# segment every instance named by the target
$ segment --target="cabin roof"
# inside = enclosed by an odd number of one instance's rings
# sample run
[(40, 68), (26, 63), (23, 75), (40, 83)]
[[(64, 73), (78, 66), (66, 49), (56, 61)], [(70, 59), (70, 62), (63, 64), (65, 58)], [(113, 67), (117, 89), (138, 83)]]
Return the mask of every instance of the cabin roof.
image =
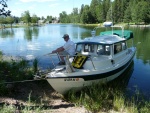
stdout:
[(93, 44), (111, 44), (115, 43), (126, 40), (123, 38), (118, 37), (120, 36), (114, 35), (101, 35), (103, 36), (98, 36), (87, 38), (86, 38), (81, 42), (76, 43), (79, 44), (84, 44), (88, 43)]

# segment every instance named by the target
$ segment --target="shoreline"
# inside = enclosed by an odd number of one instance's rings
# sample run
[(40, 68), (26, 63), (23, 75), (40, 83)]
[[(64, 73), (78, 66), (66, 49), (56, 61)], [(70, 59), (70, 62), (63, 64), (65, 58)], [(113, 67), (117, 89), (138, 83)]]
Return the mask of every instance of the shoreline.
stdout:
[(141, 27), (150, 28), (150, 25), (128, 25), (131, 27)]
[[(122, 24), (116, 23), (118, 24), (114, 24), (114, 26), (117, 25), (123, 26), (126, 27), (126, 26), (133, 27), (137, 27), (150, 28), (150, 24), (145, 25), (143, 24), (134, 24), (120, 23)], [(92, 24), (88, 24), (74, 23), (48, 23), (51, 24), (70, 24), (79, 25), (83, 26), (81, 25), (86, 26), (103, 26), (103, 23)], [(1, 30), (9, 28), (24, 27), (33, 27), (33, 25), (28, 25), (30, 26), (25, 25), (21, 25), (18, 24), (10, 26), (9, 25), (5, 25), (5, 27), (0, 27), (0, 29), (3, 29)], [(43, 25), (45, 25), (44, 23)], [(39, 26), (40, 26), (40, 25), (39, 24)]]

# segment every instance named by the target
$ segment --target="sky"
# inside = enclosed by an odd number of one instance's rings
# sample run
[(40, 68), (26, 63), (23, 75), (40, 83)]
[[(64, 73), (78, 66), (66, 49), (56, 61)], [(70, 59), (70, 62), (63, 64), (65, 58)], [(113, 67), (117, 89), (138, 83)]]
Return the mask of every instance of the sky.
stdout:
[(66, 11), (68, 15), (69, 14), (73, 11), (73, 8), (78, 8), (80, 9), (82, 4), (86, 5), (90, 5), (91, 1), (92, 0), (9, 0), (6, 2), (8, 6), (8, 8), (11, 12), (11, 15), (19, 17), (21, 17), (21, 14), (25, 12), (25, 11), (29, 11), (30, 12), (30, 16), (33, 16), (31, 15), (35, 14), (39, 17), (45, 16), (44, 17), (46, 18), (48, 16), (59, 17), (59, 13), (62, 13), (62, 11)]

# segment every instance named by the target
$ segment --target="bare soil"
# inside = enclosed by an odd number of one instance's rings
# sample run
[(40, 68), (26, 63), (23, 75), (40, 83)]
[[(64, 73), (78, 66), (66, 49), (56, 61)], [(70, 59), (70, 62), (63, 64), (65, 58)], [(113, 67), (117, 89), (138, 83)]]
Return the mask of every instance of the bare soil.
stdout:
[(55, 113), (89, 113), (83, 106), (79, 107), (75, 106), (75, 104), (69, 102), (60, 94), (53, 90), (53, 89), (50, 85), (46, 80), (41, 81), (27, 82), (21, 83), (17, 83), (9, 85), (8, 86), (9, 91), (8, 91), (7, 95), (3, 96), (0, 96), (0, 106), (3, 106), (4, 104), (11, 105), (11, 104), (16, 106), (17, 112), (17, 113), (21, 113), (21, 109), (25, 108), (26, 107), (30, 107), (32, 111), (32, 113), (34, 113), (34, 109), (35, 110), (40, 107), (42, 108), (43, 113), (50, 113), (48, 112)]

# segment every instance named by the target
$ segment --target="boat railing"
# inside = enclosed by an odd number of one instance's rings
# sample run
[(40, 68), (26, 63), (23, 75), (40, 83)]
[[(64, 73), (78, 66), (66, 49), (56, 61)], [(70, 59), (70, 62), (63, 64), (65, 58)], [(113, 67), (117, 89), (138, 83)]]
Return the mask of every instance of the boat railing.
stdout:
[[(50, 59), (55, 69), (57, 65), (54, 63), (54, 60), (53, 60), (52, 56), (57, 56), (60, 62), (61, 60), (60, 58), (62, 56), (65, 57), (68, 56), (70, 59), (71, 57), (76, 57), (76, 56), (83, 56), (83, 55), (60, 55), (58, 53), (50, 53), (50, 54), (46, 54), (50, 56)], [(93, 67), (95, 71), (96, 69), (92, 59), (90, 55), (87, 56), (90, 60)], [(86, 56), (86, 55), (85, 55)], [(66, 61), (65, 62), (66, 62)], [(66, 64), (65, 65), (66, 65)]]

